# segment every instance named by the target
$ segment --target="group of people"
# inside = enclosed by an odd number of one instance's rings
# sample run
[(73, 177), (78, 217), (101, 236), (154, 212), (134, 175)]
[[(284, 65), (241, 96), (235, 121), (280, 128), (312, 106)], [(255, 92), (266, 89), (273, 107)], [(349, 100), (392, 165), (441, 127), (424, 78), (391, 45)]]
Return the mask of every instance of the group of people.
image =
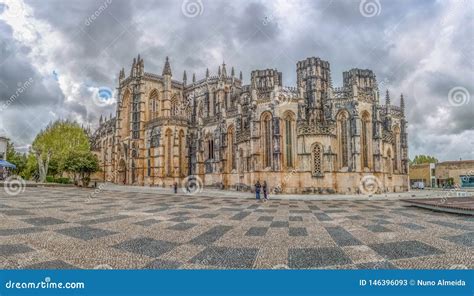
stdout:
[[(260, 200), (261, 199), (260, 197), (262, 190), (263, 192), (263, 200), (264, 202), (268, 201), (268, 186), (265, 180), (262, 185), (258, 179), (255, 185), (256, 199), (256, 200)], [(174, 193), (177, 194), (178, 189), (178, 185), (177, 182), (174, 182), (173, 187), (172, 185)], [(187, 189), (186, 187), (187, 191), (189, 191), (188, 187)]]
[(263, 200), (265, 203), (268, 199), (268, 186), (266, 182), (267, 181), (263, 181), (263, 184), (260, 184), (260, 182), (258, 179), (255, 185), (256, 199), (259, 200), (260, 200), (260, 194), (262, 190), (263, 192)]

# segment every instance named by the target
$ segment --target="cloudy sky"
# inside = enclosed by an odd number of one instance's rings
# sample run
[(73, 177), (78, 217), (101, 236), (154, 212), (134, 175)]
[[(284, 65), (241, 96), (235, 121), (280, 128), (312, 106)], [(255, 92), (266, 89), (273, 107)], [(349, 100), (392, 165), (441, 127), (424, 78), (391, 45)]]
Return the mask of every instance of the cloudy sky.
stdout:
[(145, 71), (161, 74), (165, 57), (169, 55), (175, 80), (180, 80), (185, 69), (189, 79), (194, 71), (198, 79), (203, 77), (207, 66), (213, 74), (223, 61), (242, 73), (247, 83), (251, 69), (276, 68), (283, 72), (284, 85), (294, 86), (296, 78), (296, 61), (315, 55), (331, 63), (332, 77), (335, 86), (342, 85), (342, 71), (356, 67), (374, 69), (383, 92), (388, 88), (394, 104), (399, 104), (400, 93), (404, 93), (409, 124), (409, 146), (411, 158), (418, 154), (431, 154), (442, 160), (474, 158), (474, 0), (437, 1), (331, 0), (224, 1), (214, 0), (188, 1), (54, 0), (0, 0), (0, 135), (9, 136), (20, 150), (25, 150), (38, 132), (51, 121), (61, 118), (69, 118), (95, 129), (101, 114), (108, 115), (115, 110), (114, 93), (108, 102), (99, 98), (99, 90), (116, 88), (118, 71), (124, 66), (128, 74), (133, 57), (140, 53), (145, 62)]

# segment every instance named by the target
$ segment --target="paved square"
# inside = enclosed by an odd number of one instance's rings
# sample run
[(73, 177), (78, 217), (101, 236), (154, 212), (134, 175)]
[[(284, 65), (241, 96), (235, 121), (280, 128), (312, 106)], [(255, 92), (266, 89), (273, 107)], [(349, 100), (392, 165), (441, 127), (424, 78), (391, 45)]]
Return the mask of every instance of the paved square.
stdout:
[(339, 265), (344, 265), (352, 263), (350, 259), (341, 249), (336, 247), (330, 248), (315, 248), (293, 249), (289, 249), (289, 257), (288, 259), (290, 268), (295, 268), (299, 269), (308, 268), (316, 268)]
[(474, 217), (436, 212), (408, 206), (399, 200), (354, 200), (348, 195), (346, 200), (270, 200), (266, 203), (243, 197), (245, 193), (228, 194), (205, 190), (200, 194), (190, 196), (159, 190), (155, 193), (116, 187), (112, 190), (104, 190), (91, 196), (93, 190), (72, 188), (28, 188), (17, 196), (10, 196), (0, 189), (0, 267), (7, 269), (49, 269), (76, 268), (86, 269), (101, 268), (126, 269), (220, 269), (224, 268), (265, 269), (285, 267), (299, 269), (313, 268), (332, 269), (448, 269), (452, 267), (474, 268)]
[(134, 253), (147, 256), (156, 258), (169, 251), (173, 249), (176, 245), (175, 243), (164, 241), (155, 240), (150, 238), (142, 238), (138, 239), (135, 239), (123, 242), (119, 244), (114, 246), (115, 248)]
[(93, 228), (86, 226), (78, 226), (80, 227), (75, 227), (57, 230), (57, 232), (67, 236), (84, 240), (91, 240), (95, 238), (98, 238), (116, 233), (116, 232)]
[(8, 244), (6, 245), (0, 245), (0, 254), (3, 256), (10, 256), (16, 254), (25, 253), (35, 251), (26, 245), (20, 244)]
[(439, 254), (443, 252), (431, 246), (418, 241), (404, 241), (402, 242), (398, 242), (386, 243), (370, 245), (370, 247), (385, 258), (392, 259), (408, 258), (424, 256)]
[(256, 257), (258, 250), (257, 248), (237, 248), (215, 247), (208, 247), (203, 251), (191, 260), (192, 263), (202, 263), (208, 265), (219, 267), (228, 268), (244, 268), (248, 269), (253, 267)]

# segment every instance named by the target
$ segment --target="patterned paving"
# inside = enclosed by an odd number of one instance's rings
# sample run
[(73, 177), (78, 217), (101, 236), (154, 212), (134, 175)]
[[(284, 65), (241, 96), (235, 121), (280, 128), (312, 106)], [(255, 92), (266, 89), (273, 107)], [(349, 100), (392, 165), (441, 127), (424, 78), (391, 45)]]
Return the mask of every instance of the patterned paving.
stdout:
[(435, 212), (408, 206), (397, 200), (349, 200), (320, 201), (274, 200), (264, 203), (249, 199), (212, 196), (204, 191), (201, 196), (191, 196), (143, 192), (103, 191), (90, 198), (91, 191), (72, 188), (29, 188), (19, 196), (9, 196), (0, 190), (0, 268), (7, 269), (83, 268), (162, 269), (295, 268), (334, 269), (448, 268), (455, 267), (474, 268), (474, 217)]

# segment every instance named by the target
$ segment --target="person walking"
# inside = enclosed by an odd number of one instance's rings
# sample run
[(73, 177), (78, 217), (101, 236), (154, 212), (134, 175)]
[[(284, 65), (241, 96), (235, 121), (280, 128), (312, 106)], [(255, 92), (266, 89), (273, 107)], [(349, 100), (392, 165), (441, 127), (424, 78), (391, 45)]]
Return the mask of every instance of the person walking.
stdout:
[(177, 182), (174, 182), (173, 186), (174, 190), (174, 193), (177, 194), (177, 190), (178, 186), (177, 187)]
[(264, 201), (266, 202), (268, 199), (268, 186), (265, 180), (263, 183), (262, 190), (263, 188)]
[(260, 200), (260, 195), (261, 185), (258, 179), (255, 185), (256, 199), (256, 200)]

